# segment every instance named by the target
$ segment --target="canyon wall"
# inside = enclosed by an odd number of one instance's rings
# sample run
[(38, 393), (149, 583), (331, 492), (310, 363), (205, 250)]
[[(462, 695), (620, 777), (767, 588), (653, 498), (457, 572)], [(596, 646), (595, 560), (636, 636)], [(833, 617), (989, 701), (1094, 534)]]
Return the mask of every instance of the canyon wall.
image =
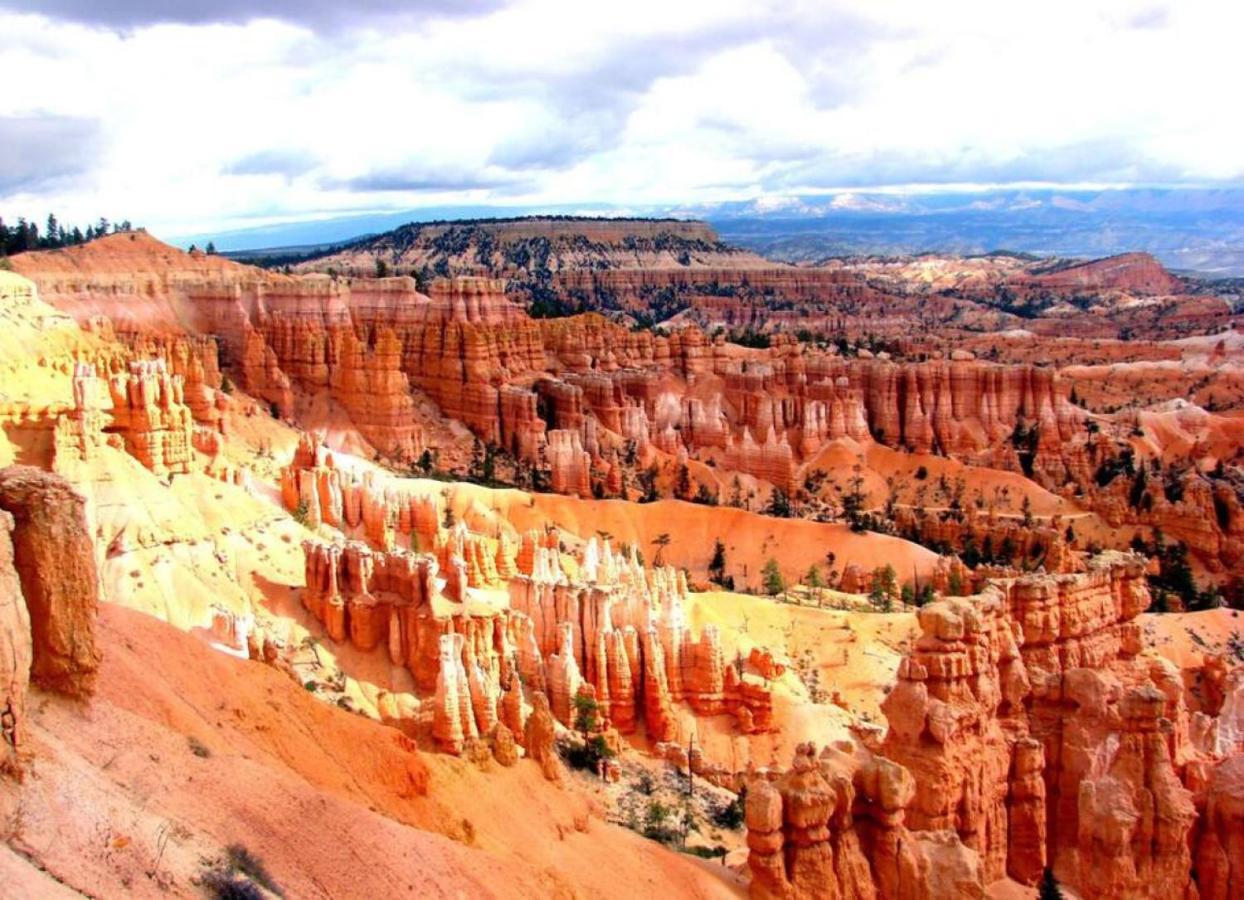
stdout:
[[(1244, 510), (1239, 489), (1191, 477), (1185, 498), (1172, 502), (1156, 490), (1143, 508), (1129, 501), (1128, 479), (1102, 483), (1102, 468), (1125, 451), (1158, 458), (1204, 449), (1219, 460), (1231, 449), (1205, 444), (1214, 422), (1130, 428), (1145, 441), (1121, 434), (1126, 423), (1091, 415), (1069, 401), (1074, 385), (1051, 366), (992, 364), (961, 353), (919, 362), (841, 356), (776, 334), (767, 349), (747, 349), (689, 326), (666, 334), (632, 330), (596, 315), (534, 320), (506, 294), (506, 282), (484, 278), (436, 279), (424, 294), (406, 277), (345, 280), (313, 275), (292, 278), (205, 256), (180, 254), (143, 234), (113, 235), (76, 251), (24, 254), (16, 262), (38, 280), (45, 298), (88, 328), (104, 329), (135, 350), (132, 360), (158, 359), (183, 386), (163, 391), (190, 408), (193, 426), (137, 397), (119, 396), (111, 402), (131, 450), (155, 470), (179, 471), (186, 466), (186, 436), (207, 446), (218, 427), (217, 395), (225, 374), (283, 418), (294, 419), (305, 405), (328, 398), (377, 455), (406, 468), (434, 449), (445, 466), (463, 469), (472, 452), (458, 425), (515, 461), (513, 469), (538, 472), (553, 491), (582, 495), (638, 497), (637, 479), (656, 464), (665, 483), (688, 461), (705, 462), (693, 478), (710, 496), (728, 490), (733, 472), (794, 492), (818, 455), (836, 441), (864, 449), (871, 443), (1026, 474), (1044, 487), (1100, 513), (1112, 526), (1154, 527), (1186, 543), (1216, 572), (1244, 560)], [(97, 369), (116, 373), (118, 364), (100, 361)]]

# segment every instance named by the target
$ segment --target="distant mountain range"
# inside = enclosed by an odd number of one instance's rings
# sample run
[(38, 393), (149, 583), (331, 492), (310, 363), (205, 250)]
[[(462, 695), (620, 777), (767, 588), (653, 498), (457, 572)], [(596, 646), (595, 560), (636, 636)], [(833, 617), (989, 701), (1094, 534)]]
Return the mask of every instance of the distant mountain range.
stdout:
[(1224, 276), (1244, 276), (1244, 190), (1166, 190), (1148, 189), (1096, 191), (1004, 191), (970, 194), (910, 195), (857, 195), (828, 198), (799, 198), (786, 207), (745, 204), (715, 210), (708, 216), (724, 240), (785, 261), (813, 261), (832, 256), (932, 252), (972, 254), (1001, 250), (1056, 256), (1099, 257), (1130, 251), (1148, 251), (1172, 269)]
[(972, 254), (1001, 250), (1054, 256), (1099, 257), (1131, 250), (1148, 251), (1172, 269), (1218, 276), (1244, 277), (1244, 189), (1139, 188), (1102, 190), (1018, 189), (965, 192), (903, 193), (845, 193), (811, 196), (794, 195), (710, 204), (632, 208), (604, 205), (566, 205), (555, 207), (440, 207), (309, 221), (183, 238), (181, 242), (212, 240), (221, 251), (323, 246), (387, 231), (405, 222), (538, 214), (673, 216), (706, 220), (716, 228), (722, 240), (786, 262), (811, 262), (834, 256), (903, 255), (925, 252)]

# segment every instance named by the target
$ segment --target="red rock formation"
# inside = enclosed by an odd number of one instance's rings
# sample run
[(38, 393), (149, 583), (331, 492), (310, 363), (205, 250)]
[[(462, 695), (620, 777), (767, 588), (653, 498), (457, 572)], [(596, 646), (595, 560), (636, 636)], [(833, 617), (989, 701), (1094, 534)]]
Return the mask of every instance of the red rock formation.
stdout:
[(1214, 769), (1204, 791), (1201, 835), (1195, 858), (1201, 900), (1223, 900), (1239, 896), (1244, 887), (1244, 755), (1237, 754), (1224, 761)]
[(87, 524), (84, 498), (59, 476), (27, 466), (12, 466), (0, 471), (0, 508), (11, 514), (15, 523), (13, 534), (13, 556), (30, 622), (33, 653), (30, 675), (36, 685), (78, 698), (92, 694), (100, 656), (95, 646), (95, 618), (100, 595), (94, 548)]
[(891, 726), (878, 755), (848, 743), (816, 755), (810, 746), (800, 747), (792, 771), (752, 782), (746, 807), (753, 897), (870, 896), (983, 896), (984, 885), (1005, 876), (1032, 885), (1051, 864), (1061, 880), (1087, 897), (1232, 896), (1241, 874), (1235, 861), (1244, 817), (1239, 799), (1243, 741), (1244, 671), (1213, 678), (1204, 709), (1190, 717), (1181, 678), (1168, 662), (1143, 653), (1135, 618), (1147, 605), (1142, 559), (1120, 556), (1095, 560), (1082, 574), (995, 580), (978, 597), (941, 601), (919, 610), (922, 635), (899, 667), (899, 683), (882, 705)]
[(519, 750), (513, 731), (503, 723), (499, 723), (493, 734), (493, 756), (499, 764), (506, 767), (512, 767), (517, 763)]
[(30, 621), (13, 555), (12, 534), (14, 527), (13, 517), (8, 512), (0, 512), (0, 775), (20, 773), (20, 762), (26, 738), (26, 699), (33, 653)]
[[(554, 473), (563, 462), (570, 470), (554, 476), (575, 492), (583, 488), (588, 467), (579, 458), (643, 434), (645, 419), (667, 444), (671, 439), (693, 451), (709, 447), (733, 447), (735, 467), (784, 485), (793, 462), (816, 451), (827, 439), (879, 437), (896, 446), (972, 453), (1008, 437), (1018, 418), (1061, 427), (1069, 414), (1053, 387), (1053, 372), (942, 362), (903, 367), (875, 360), (848, 362), (804, 353), (796, 343), (778, 341), (766, 359), (740, 363), (738, 348), (710, 343), (693, 328), (664, 337), (632, 332), (593, 316), (536, 322), (503, 297), (501, 282), (476, 279), (435, 282), (428, 297), (416, 293), (411, 279), (395, 278), (346, 284), (321, 278), (289, 279), (238, 266), (215, 266), (161, 286), (162, 291), (191, 299), (203, 328), (221, 334), (241, 386), (289, 410), (288, 386), (311, 390), (332, 388), (365, 434), (375, 434), (377, 444), (407, 455), (420, 439), (400, 429), (409, 421), (410, 389), (426, 393), (447, 417), (467, 424), (481, 439), (537, 461), (546, 427), (569, 434), (550, 446)], [(666, 374), (689, 380), (710, 375), (724, 379), (722, 399), (678, 396), (683, 389)], [(59, 303), (98, 292), (49, 273), (35, 272)], [(158, 267), (141, 256), (135, 265)]]
[[(802, 467), (834, 441), (868, 442), (952, 456), (964, 462), (1031, 473), (1044, 487), (1073, 495), (1113, 525), (1160, 525), (1172, 539), (1184, 540), (1215, 573), (1244, 560), (1244, 509), (1238, 488), (1193, 477), (1181, 501), (1168, 501), (1156, 490), (1144, 510), (1130, 503), (1127, 478), (1100, 489), (1095, 482), (1107, 436), (1089, 436), (1086, 412), (1069, 403), (1070, 383), (1052, 367), (984, 364), (965, 351), (914, 364), (865, 355), (848, 360), (778, 334), (766, 350), (747, 350), (688, 326), (663, 335), (634, 331), (595, 315), (535, 321), (505, 295), (501, 279), (458, 279), (435, 281), (424, 296), (409, 278), (347, 280), (276, 275), (213, 257), (191, 257), (138, 234), (110, 236), (80, 249), (21, 255), (16, 264), (37, 280), (49, 300), (85, 324), (102, 319), (137, 353), (158, 358), (185, 381), (185, 405), (208, 432), (219, 422), (209, 398), (222, 368), (243, 388), (292, 416), (295, 395), (332, 395), (379, 452), (404, 463), (432, 444), (450, 461), (465, 456), (444, 425), (461, 421), (478, 437), (547, 474), (554, 489), (587, 496), (595, 488), (617, 496), (640, 467), (700, 459), (790, 489)], [(1051, 271), (999, 260), (961, 265), (978, 274), (950, 285), (965, 296), (978, 288), (990, 296), (1002, 282), (1018, 291), (1093, 292), (1095, 296), (1179, 288), (1151, 259), (1132, 255)], [(746, 276), (809, 303), (829, 288), (854, 305), (911, 303), (957, 311), (968, 301), (934, 297), (910, 271), (884, 292), (851, 265), (784, 269), (754, 261)], [(124, 437), (132, 450), (154, 468), (180, 472), (193, 445), (209, 453), (215, 445), (162, 413), (139, 415)], [(661, 274), (651, 286), (712, 279), (713, 266), (668, 265), (675, 275)], [(58, 446), (89, 443), (91, 433), (66, 422)], [(790, 310), (805, 326), (812, 309)], [(874, 264), (884, 277), (896, 264)]]
[(1047, 865), (1046, 790), (1044, 778), (1045, 760), (1043, 745), (1033, 738), (1019, 738), (1014, 746), (1012, 767), (1007, 776), (1010, 784), (1009, 799), (1009, 838), (1008, 871), (1014, 879), (1025, 884), (1037, 883)]
[(1031, 283), (1042, 288), (1068, 290), (1097, 290), (1108, 289), (1123, 290), (1140, 294), (1174, 294), (1182, 292), (1183, 286), (1179, 279), (1167, 272), (1158, 260), (1146, 253), (1127, 253), (1062, 268), (1032, 277)]
[(547, 457), (550, 475), (550, 485), (553, 491), (587, 497), (591, 497), (590, 477), (591, 457), (583, 450), (578, 431), (553, 430), (548, 433)]
[(454, 754), (461, 753), (465, 742), (479, 736), (472, 707), (467, 675), (462, 660), (464, 637), (460, 634), (445, 634), (440, 637), (440, 665), (435, 695), (433, 699), (433, 735), (444, 750)]
[(170, 376), (163, 361), (130, 363), (128, 373), (110, 379), (114, 425), (125, 437), (127, 449), (147, 467), (157, 474), (190, 472), (193, 417), (184, 402), (182, 379), (178, 376)]
[(56, 442), (58, 461), (62, 466), (74, 460), (89, 460), (103, 443), (105, 429), (121, 437), (127, 450), (145, 466), (158, 475), (186, 473), (192, 470), (195, 439), (195, 417), (184, 401), (182, 376), (170, 375), (163, 359), (130, 362), (125, 370), (101, 379), (92, 364), (79, 363), (74, 366), (73, 383), (74, 407), (59, 421)]
[[(1033, 524), (1025, 525), (1022, 520), (1000, 517), (990, 513), (981, 514), (968, 507), (960, 519), (917, 513), (909, 508), (898, 508), (892, 522), (897, 533), (911, 536), (924, 546), (949, 547), (958, 553), (971, 544), (987, 558), (1009, 554), (1009, 562), (1001, 565), (1014, 565), (1022, 561), (1038, 561), (1039, 566), (1048, 572), (1059, 574), (1072, 572), (1077, 568), (1078, 556), (1067, 547), (1065, 528), (1057, 518), (1048, 525)], [(978, 566), (977, 573), (971, 573), (961, 566), (957, 567), (960, 583), (967, 587), (985, 582), (985, 568)], [(934, 586), (940, 591), (946, 593), (951, 563), (946, 562), (941, 565), (946, 570)]]
[(561, 782), (564, 769), (556, 748), (556, 726), (546, 695), (536, 690), (532, 696), (533, 710), (526, 723), (524, 744), (528, 757), (540, 765), (546, 779), (553, 782)]
[(401, 370), (401, 345), (390, 328), (381, 328), (370, 353), (350, 329), (343, 332), (339, 363), (332, 371), (331, 382), (332, 394), (347, 411), (362, 435), (387, 457), (399, 462), (413, 462), (423, 448), (423, 440), (415, 416), (414, 404), (407, 379)]

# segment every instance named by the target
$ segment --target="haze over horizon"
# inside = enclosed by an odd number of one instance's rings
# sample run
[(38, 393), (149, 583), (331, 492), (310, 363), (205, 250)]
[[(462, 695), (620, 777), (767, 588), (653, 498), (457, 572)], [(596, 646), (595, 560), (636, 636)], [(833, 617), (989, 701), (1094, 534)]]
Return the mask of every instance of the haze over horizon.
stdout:
[(934, 8), (924, 3), (638, 3), (590, 10), (554, 0), (404, 3), (374, 0), (353, 6), (281, 1), (160, 4), (154, 0), (5, 0), (0, 3), (0, 56), (14, 73), (0, 111), (0, 144), (10, 151), (0, 179), (0, 212), (40, 219), (52, 210), (67, 222), (122, 215), (168, 236), (325, 217), (449, 206), (542, 209), (574, 205), (643, 210), (752, 199), (775, 209), (795, 196), (861, 191), (903, 193), (969, 187), (1238, 186), (1244, 178), (1243, 126), (1221, 108), (1221, 89), (1236, 78), (1233, 43), (1244, 22), (1244, 10), (1207, 3), (1061, 2), (1018, 19), (1012, 7), (972, 1)]

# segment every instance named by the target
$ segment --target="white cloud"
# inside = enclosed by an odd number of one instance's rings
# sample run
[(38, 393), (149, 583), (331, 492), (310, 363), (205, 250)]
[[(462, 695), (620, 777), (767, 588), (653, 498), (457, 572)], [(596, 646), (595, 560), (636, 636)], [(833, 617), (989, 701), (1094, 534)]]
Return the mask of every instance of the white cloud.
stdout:
[[(1212, 3), (1054, 2), (1033, 6), (987, 2), (677, 2), (645, 0), (624, 5), (531, 0), (461, 15), (394, 18), (386, 2), (348, 22), (286, 15), (276, 0), (262, 7), (274, 17), (247, 21), (236, 12), (217, 25), (201, 9), (190, 24), (143, 24), (149, 3), (108, 5), (124, 29), (5, 12), (0, 0), (0, 59), (13, 77), (0, 101), (0, 119), (23, 122), (22, 135), (49, 135), (47, 173), (29, 137), (9, 178), (0, 178), (0, 212), (41, 217), (51, 208), (69, 222), (121, 216), (172, 233), (295, 217), (456, 202), (679, 203), (857, 187), (952, 182), (1220, 182), (1244, 179), (1244, 127), (1229, 106), (1238, 79), (1236, 37), (1244, 24), (1244, 7)], [(98, 123), (82, 133), (78, 162), (65, 164), (64, 129), (31, 125), (41, 119)]]

